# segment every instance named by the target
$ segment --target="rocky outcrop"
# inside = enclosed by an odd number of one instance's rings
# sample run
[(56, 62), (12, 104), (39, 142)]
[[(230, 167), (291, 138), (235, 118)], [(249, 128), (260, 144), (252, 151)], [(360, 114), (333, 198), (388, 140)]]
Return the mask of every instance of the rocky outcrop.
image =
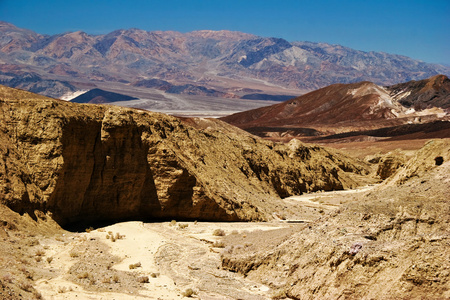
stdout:
[(421, 110), (434, 107), (439, 107), (450, 111), (450, 79), (444, 75), (438, 75), (430, 78), (418, 81), (413, 81), (402, 83), (387, 87), (391, 96), (404, 106), (412, 108), (416, 110)]
[(387, 154), (380, 158), (378, 163), (377, 174), (382, 180), (386, 179), (396, 172), (399, 168), (403, 166), (407, 160), (406, 155), (405, 155), (399, 151), (394, 151)]
[(117, 107), (78, 104), (47, 98), (15, 89), (0, 87), (0, 132), (2, 143), (0, 147), (0, 188), (1, 202), (18, 212), (33, 214), (34, 210), (48, 212), (61, 224), (118, 220), (135, 218), (144, 219), (166, 218), (233, 221), (240, 220), (265, 220), (269, 218), (280, 197), (311, 191), (351, 188), (358, 185), (358, 176), (365, 176), (369, 171), (365, 165), (335, 152), (319, 147), (308, 147), (297, 141), (293, 141), (287, 146), (257, 139), (241, 130), (217, 120), (194, 119), (185, 121), (166, 115)]
[(418, 152), (384, 182), (387, 185), (400, 185), (412, 178), (419, 178), (437, 167), (450, 160), (450, 141), (447, 139), (437, 139), (435, 140), (431, 140), (424, 145)]
[(402, 185), (382, 186), (367, 193), (357, 200), (346, 204), (317, 220), (297, 227), (294, 234), (284, 231), (248, 234), (244, 237), (231, 235), (225, 239), (226, 251), (222, 255), (222, 268), (242, 273), (251, 280), (257, 280), (275, 289), (274, 298), (279, 299), (444, 299), (450, 298), (450, 252), (448, 246), (450, 239), (448, 232), (450, 221), (450, 200), (448, 196), (450, 180), (450, 163), (444, 159), (441, 165), (435, 165), (434, 153), (432, 149), (444, 148), (443, 153), (448, 153), (449, 147), (437, 141), (424, 147), (421, 152), (406, 165), (405, 169), (420, 161), (427, 165), (419, 177), (413, 176), (403, 181)]

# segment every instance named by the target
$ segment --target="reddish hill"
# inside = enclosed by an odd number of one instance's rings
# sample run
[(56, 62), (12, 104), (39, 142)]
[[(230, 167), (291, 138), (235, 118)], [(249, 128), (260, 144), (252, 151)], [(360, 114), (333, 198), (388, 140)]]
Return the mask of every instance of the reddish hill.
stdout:
[[(303, 129), (307, 128), (336, 133), (340, 132), (369, 129), (373, 129), (410, 123), (424, 123), (436, 119), (438, 113), (444, 114), (443, 108), (450, 106), (449, 98), (450, 94), (442, 84), (438, 86), (437, 82), (446, 82), (447, 77), (440, 75), (422, 81), (406, 83), (392, 87), (382, 87), (370, 82), (364, 82), (349, 84), (335, 84), (287, 101), (279, 104), (239, 113), (222, 118), (226, 122), (248, 130), (258, 132), (258, 136), (263, 132), (273, 132), (273, 127), (278, 132)], [(397, 100), (400, 90), (405, 99), (419, 99), (420, 103), (428, 103), (424, 108), (439, 107), (428, 111), (417, 112), (404, 106)], [(397, 98), (392, 96), (397, 94)]]
[(359, 121), (363, 121), (381, 119), (394, 119), (398, 113), (402, 110), (401, 106), (392, 102), (386, 90), (381, 87), (369, 82), (362, 82), (351, 84), (336, 84), (315, 91), (282, 103), (236, 114), (222, 118), (223, 120), (237, 126), (242, 128), (266, 126), (283, 126), (288, 127), (346, 123), (354, 123)]

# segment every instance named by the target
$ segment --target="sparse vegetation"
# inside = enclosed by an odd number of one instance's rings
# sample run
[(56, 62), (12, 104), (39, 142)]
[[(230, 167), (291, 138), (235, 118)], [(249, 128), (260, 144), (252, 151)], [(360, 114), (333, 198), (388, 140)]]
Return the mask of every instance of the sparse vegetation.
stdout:
[(180, 229), (184, 229), (188, 227), (190, 225), (186, 223), (182, 224), (180, 223), (178, 224), (179, 228)]
[(182, 291), (182, 296), (185, 297), (193, 297), (191, 296), (196, 295), (196, 292), (191, 288), (186, 289), (183, 293)]
[(119, 239), (123, 239), (125, 236), (126, 235), (122, 235), (118, 232), (114, 235), (112, 231), (109, 231), (107, 235), (106, 234), (106, 239), (110, 239), (113, 243), (114, 242)]
[(76, 277), (79, 279), (85, 279), (89, 277), (91, 275), (87, 272), (84, 272), (80, 274)]
[(91, 226), (91, 227), (85, 229), (86, 232), (89, 233), (95, 229)]
[(111, 283), (111, 278), (107, 277), (105, 277), (102, 279), (102, 283), (109, 284)]
[(80, 254), (78, 254), (80, 253), (74, 250), (71, 250), (69, 254), (71, 258), (75, 258), (79, 257)]
[(137, 281), (140, 283), (149, 283), (149, 277), (147, 276), (141, 276), (137, 278)]
[(141, 267), (141, 263), (139, 261), (138, 263), (132, 264), (129, 265), (129, 269), (135, 269)]
[(177, 222), (175, 221), (177, 220), (172, 220), (169, 225), (170, 226), (175, 226)]
[(112, 280), (116, 283), (120, 282), (120, 279), (118, 275), (116, 274), (114, 274), (112, 278)]
[(216, 236), (225, 236), (225, 231), (221, 229), (216, 229), (213, 231), (213, 235)]
[(53, 257), (47, 257), (47, 259), (46, 259), (48, 263), (51, 263), (53, 259)]
[(213, 243), (212, 246), (212, 247), (219, 248), (224, 248), (225, 246), (224, 242), (220, 241), (217, 241)]
[(25, 291), (30, 292), (34, 289), (33, 288), (32, 285), (28, 282), (21, 282), (19, 285), (20, 288)]

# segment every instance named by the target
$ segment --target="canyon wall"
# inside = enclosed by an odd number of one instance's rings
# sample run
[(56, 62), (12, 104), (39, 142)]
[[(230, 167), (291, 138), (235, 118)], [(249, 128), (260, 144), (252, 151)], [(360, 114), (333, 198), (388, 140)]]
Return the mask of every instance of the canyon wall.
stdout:
[(266, 220), (271, 218), (278, 205), (277, 200), (281, 197), (312, 191), (342, 189), (354, 187), (369, 173), (368, 167), (362, 163), (321, 147), (309, 147), (295, 140), (286, 145), (263, 141), (218, 120), (194, 119), (184, 121), (167, 115), (112, 106), (76, 104), (48, 98), (27, 92), (0, 86), (0, 202), (18, 212), (33, 215), (36, 210), (49, 213), (60, 225), (131, 219), (192, 219), (217, 221)]

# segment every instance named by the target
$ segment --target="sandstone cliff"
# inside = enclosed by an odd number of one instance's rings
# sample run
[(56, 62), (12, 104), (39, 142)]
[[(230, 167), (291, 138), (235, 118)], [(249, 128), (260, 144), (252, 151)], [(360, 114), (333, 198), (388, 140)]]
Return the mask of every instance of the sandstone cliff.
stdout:
[(51, 213), (54, 219), (61, 224), (81, 222), (114, 221), (125, 219), (147, 219), (166, 218), (233, 221), (240, 220), (266, 220), (277, 207), (277, 199), (290, 195), (319, 190), (345, 189), (358, 185), (358, 176), (369, 174), (366, 165), (329, 150), (319, 147), (308, 147), (295, 140), (286, 146), (258, 139), (236, 128), (217, 120), (197, 119), (183, 122), (176, 118), (166, 115), (111, 106), (83, 105), (65, 102), (6, 87), (0, 87), (0, 201), (16, 211), (33, 215), (34, 210)]

